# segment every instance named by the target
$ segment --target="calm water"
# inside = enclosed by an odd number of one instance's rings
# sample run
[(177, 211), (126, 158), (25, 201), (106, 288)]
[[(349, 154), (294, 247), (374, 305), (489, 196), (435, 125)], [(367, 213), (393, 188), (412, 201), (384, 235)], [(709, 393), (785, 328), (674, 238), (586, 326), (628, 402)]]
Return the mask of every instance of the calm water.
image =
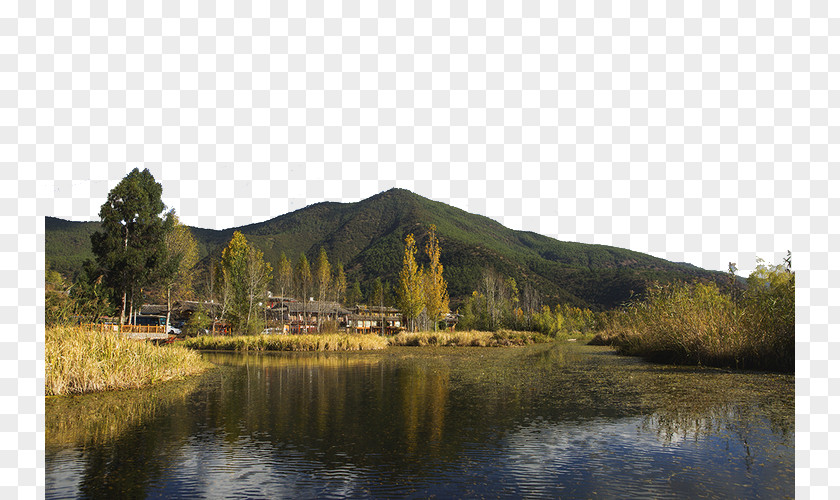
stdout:
[(49, 400), (46, 407), (46, 498), (71, 497), (143, 498), (148, 497), (276, 498), (281, 497), (652, 497), (794, 497), (794, 376), (741, 373), (653, 365), (613, 355), (607, 348), (558, 344), (515, 348), (395, 348), (375, 353), (334, 353), (204, 354), (221, 368), (198, 378), (149, 390)]

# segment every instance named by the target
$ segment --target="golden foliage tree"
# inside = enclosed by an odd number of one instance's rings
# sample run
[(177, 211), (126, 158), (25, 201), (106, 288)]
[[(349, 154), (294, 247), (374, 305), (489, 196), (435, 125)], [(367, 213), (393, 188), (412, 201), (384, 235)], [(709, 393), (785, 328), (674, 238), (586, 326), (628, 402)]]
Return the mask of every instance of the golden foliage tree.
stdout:
[(412, 326), (416, 324), (415, 320), (419, 316), (422, 311), (424, 306), (423, 289), (423, 272), (418, 266), (415, 257), (417, 250), (415, 242), (414, 235), (410, 233), (405, 240), (405, 248), (403, 260), (403, 266), (399, 275), (399, 287), (397, 291), (398, 303), (399, 307), (405, 316), (407, 320)]
[(339, 262), (336, 267), (336, 273), (334, 279), (334, 289), (336, 296), (336, 302), (340, 303), (344, 303), (344, 295), (347, 288), (347, 284), (346, 275), (344, 271), (343, 265)]
[(309, 262), (304, 253), (301, 253), (297, 262), (295, 277), (297, 290), (303, 305), (303, 315), (307, 325), (307, 334), (308, 332), (308, 322), (307, 311), (306, 311), (312, 278), (311, 268)]
[[(291, 263), (283, 251), (280, 257), (277, 273), (278, 273), (278, 278), (277, 276), (280, 297), (285, 298), (291, 291), (294, 281), (294, 275)], [(284, 325), (284, 316), (281, 312), (281, 325)]]
[(290, 293), (293, 283), (293, 272), (291, 263), (283, 251), (280, 257), (277, 270), (278, 276), (277, 275), (280, 296), (285, 297), (287, 293)]
[(230, 285), (230, 310), (231, 322), (235, 329), (242, 330), (252, 333), (256, 332), (260, 327), (262, 318), (255, 314), (259, 299), (264, 296), (271, 277), (272, 267), (264, 261), (263, 252), (249, 245), (244, 235), (236, 230), (228, 246), (223, 250), (222, 255), (221, 265), (225, 280)]
[(440, 248), (436, 233), (436, 227), (433, 223), (430, 227), (429, 238), (426, 247), (426, 252), (430, 259), (430, 266), (428, 271), (425, 276), (424, 285), (424, 301), (427, 313), (434, 324), (434, 330), (437, 331), (439, 320), (443, 318), (449, 311), (449, 298), (447, 288), (447, 284), (443, 277), (443, 267), (440, 261)]
[(320, 249), (316, 270), (316, 282), (318, 289), (318, 308), (317, 331), (321, 331), (322, 320), (324, 304), (327, 298), (331, 280), (331, 268), (326, 251), (322, 246)]
[(169, 326), (170, 322), (173, 294), (177, 300), (189, 298), (193, 290), (194, 268), (198, 261), (198, 244), (187, 226), (183, 225), (173, 211), (174, 228), (164, 236), (164, 243), (166, 248), (167, 260), (165, 266), (167, 270), (163, 275), (163, 284), (165, 288), (167, 303), (167, 311), (166, 324)]

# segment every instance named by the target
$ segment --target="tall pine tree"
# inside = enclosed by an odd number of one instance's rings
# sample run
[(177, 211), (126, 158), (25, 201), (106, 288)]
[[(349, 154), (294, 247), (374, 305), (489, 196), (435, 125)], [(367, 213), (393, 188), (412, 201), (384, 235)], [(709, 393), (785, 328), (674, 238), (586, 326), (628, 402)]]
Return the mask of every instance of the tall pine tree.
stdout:
[(166, 261), (166, 249), (164, 239), (167, 233), (172, 230), (174, 223), (171, 213), (164, 213), (165, 206), (161, 199), (162, 187), (147, 169), (141, 171), (135, 168), (109, 192), (107, 199), (100, 209), (101, 229), (91, 235), (92, 250), (100, 267), (105, 271), (105, 280), (120, 307), (120, 325), (124, 324), (126, 319), (126, 306), (142, 288), (151, 283), (152, 277), (159, 276), (159, 271)]

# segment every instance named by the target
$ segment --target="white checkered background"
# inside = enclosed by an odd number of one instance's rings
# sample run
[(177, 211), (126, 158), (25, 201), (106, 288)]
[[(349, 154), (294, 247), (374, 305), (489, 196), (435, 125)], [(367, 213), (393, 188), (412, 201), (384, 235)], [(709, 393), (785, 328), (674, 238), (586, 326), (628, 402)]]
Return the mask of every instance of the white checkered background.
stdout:
[(610, 244), (722, 271), (731, 260), (749, 273), (757, 256), (776, 264), (790, 248), (797, 273), (796, 493), (803, 497), (838, 497), (840, 478), (828, 472), (840, 464), (840, 432), (829, 433), (840, 413), (840, 341), (829, 341), (829, 325), (840, 321), (839, 295), (829, 287), (829, 263), (840, 258), (838, 223), (840, 108), (840, 1), (574, 2), (398, 2), (271, 2), (153, 1), (40, 2), (0, 1), (0, 183), (2, 200), (1, 319), (19, 333), (7, 336), (0, 357), (0, 491), (26, 497), (44, 494), (43, 342), (44, 214), (76, 220), (94, 220), (108, 191), (133, 167), (148, 168), (163, 185), (165, 201), (191, 226), (223, 228), (264, 220), (322, 200), (357, 201), (394, 186), (497, 219), (508, 227), (535, 231), (563, 240)]

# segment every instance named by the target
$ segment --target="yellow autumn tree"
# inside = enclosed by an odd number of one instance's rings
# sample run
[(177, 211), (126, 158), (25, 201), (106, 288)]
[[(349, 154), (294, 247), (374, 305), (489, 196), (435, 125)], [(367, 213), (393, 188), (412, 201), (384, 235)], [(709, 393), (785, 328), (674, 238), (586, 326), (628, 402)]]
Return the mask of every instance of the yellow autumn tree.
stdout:
[(409, 233), (406, 237), (404, 255), (402, 268), (399, 275), (399, 287), (397, 291), (398, 306), (406, 318), (412, 329), (415, 329), (416, 319), (422, 311), (424, 306), (423, 279), (423, 272), (418, 266), (415, 257), (417, 250), (413, 233)]
[(222, 252), (221, 266), (225, 282), (229, 288), (230, 308), (227, 312), (228, 318), (231, 322), (235, 330), (251, 333), (258, 333), (262, 328), (264, 319), (261, 314), (257, 314), (262, 307), (261, 303), (264, 299), (267, 286), (272, 277), (272, 267), (264, 261), (263, 252), (248, 244), (244, 235), (237, 230), (228, 245)]
[(318, 302), (317, 331), (321, 333), (324, 312), (323, 309), (324, 308), (331, 282), (331, 268), (326, 251), (323, 247), (321, 247), (317, 263), (316, 274), (316, 283), (318, 290)]
[(428, 316), (434, 322), (434, 330), (438, 331), (438, 323), (449, 311), (449, 298), (447, 290), (447, 284), (443, 277), (443, 267), (440, 261), (440, 248), (436, 233), (436, 227), (433, 223), (430, 227), (429, 238), (426, 247), (426, 252), (430, 260), (430, 266), (424, 280), (424, 301)]
[(194, 276), (194, 269), (198, 261), (198, 246), (196, 241), (188, 227), (182, 224), (172, 210), (171, 216), (174, 221), (174, 228), (164, 236), (164, 241), (167, 257), (163, 267), (164, 271), (161, 283), (165, 289), (167, 305), (166, 324), (169, 328), (171, 314), (173, 294), (178, 299), (185, 299), (191, 296)]

